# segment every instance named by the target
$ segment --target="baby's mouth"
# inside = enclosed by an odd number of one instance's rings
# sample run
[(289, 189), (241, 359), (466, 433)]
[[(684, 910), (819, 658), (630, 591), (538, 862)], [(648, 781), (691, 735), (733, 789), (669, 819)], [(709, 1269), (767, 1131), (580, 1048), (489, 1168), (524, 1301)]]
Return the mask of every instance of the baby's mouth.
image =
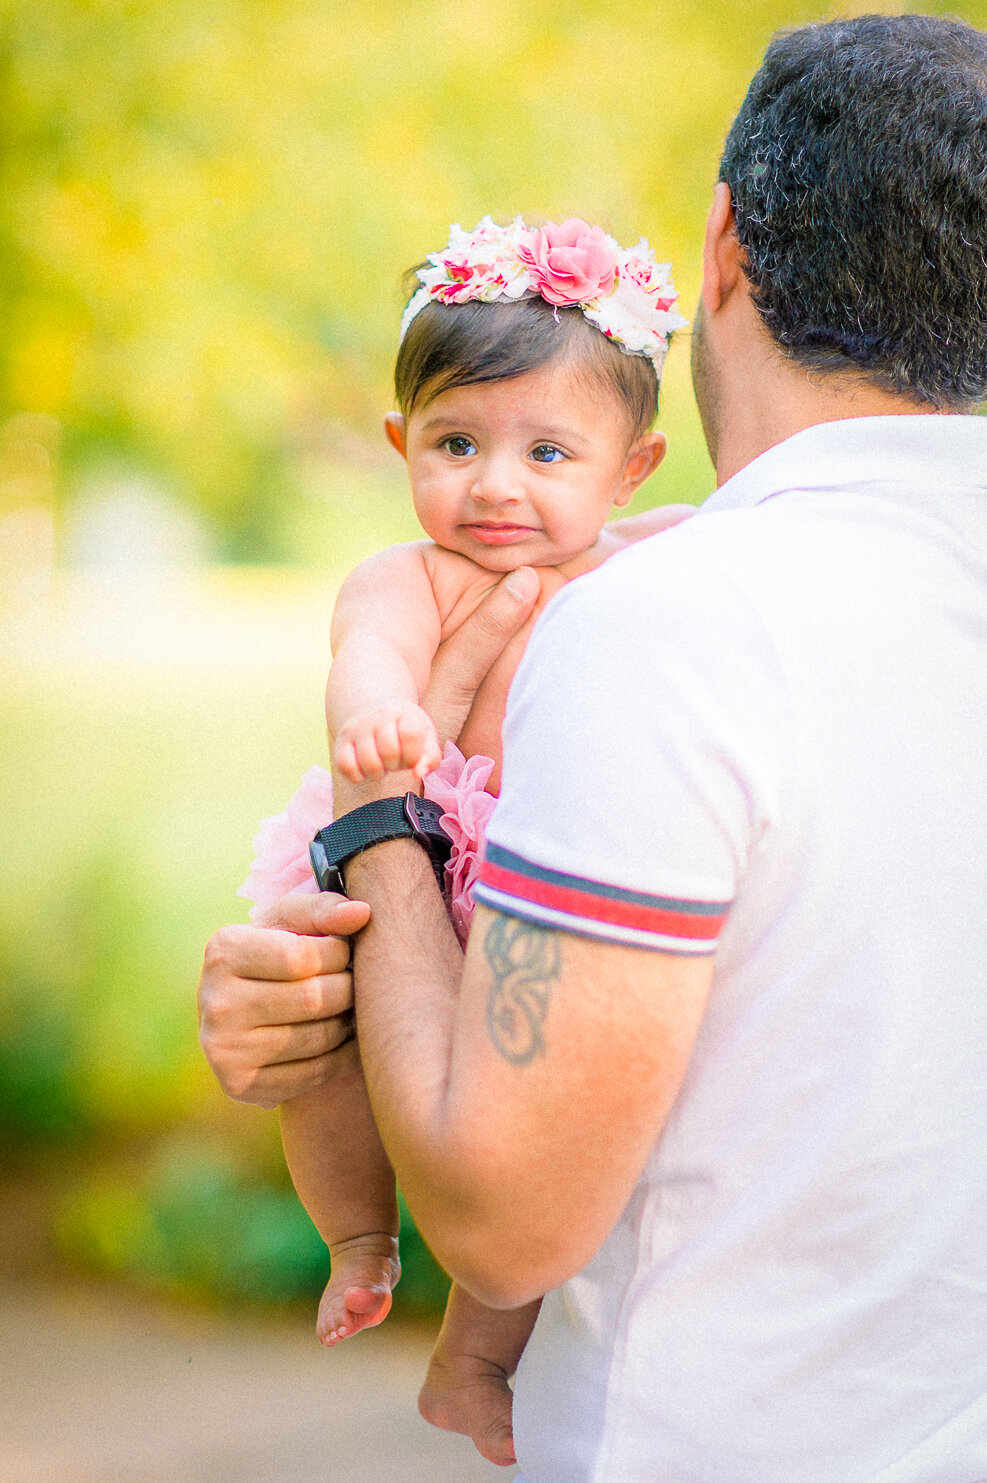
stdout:
[(525, 539), (537, 533), (534, 527), (507, 522), (482, 521), (465, 523), (461, 527), (474, 538), (485, 544), (491, 545), (508, 544)]

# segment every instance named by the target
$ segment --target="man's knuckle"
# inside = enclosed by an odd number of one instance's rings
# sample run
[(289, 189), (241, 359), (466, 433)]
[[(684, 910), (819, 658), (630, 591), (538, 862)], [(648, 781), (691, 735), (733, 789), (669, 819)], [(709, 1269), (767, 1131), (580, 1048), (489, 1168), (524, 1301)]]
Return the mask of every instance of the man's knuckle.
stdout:
[(307, 1021), (313, 1021), (325, 1016), (325, 999), (323, 983), (321, 978), (316, 977), (307, 979), (298, 983), (297, 1005), (299, 1010)]
[(237, 933), (235, 927), (224, 927), (215, 932), (207, 942), (204, 954), (204, 969), (213, 972), (226, 966), (230, 960), (235, 948)]
[(479, 609), (476, 615), (475, 624), (477, 633), (482, 640), (499, 640), (504, 637), (505, 627), (503, 620), (503, 615), (488, 608)]
[(246, 1068), (232, 1067), (226, 1069), (222, 1078), (222, 1082), (224, 1089), (230, 1097), (236, 1100), (250, 1100), (250, 1093), (255, 1081), (255, 1072)]
[(203, 1008), (203, 1027), (212, 1031), (214, 1038), (228, 1032), (233, 1022), (237, 1019), (240, 1006), (236, 997), (225, 988), (216, 988), (209, 996)]
[(283, 944), (283, 966), (290, 979), (301, 980), (308, 979), (314, 970), (312, 945), (303, 937), (290, 934)]

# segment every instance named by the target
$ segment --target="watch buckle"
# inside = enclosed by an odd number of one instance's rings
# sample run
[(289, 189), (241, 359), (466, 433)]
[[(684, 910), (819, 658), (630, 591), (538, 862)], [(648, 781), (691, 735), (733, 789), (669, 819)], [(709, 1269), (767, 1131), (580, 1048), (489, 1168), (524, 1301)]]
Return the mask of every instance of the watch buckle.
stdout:
[(404, 814), (415, 836), (427, 844), (431, 842), (422, 824), (425, 800), (419, 795), (409, 791), (405, 796), (403, 802)]

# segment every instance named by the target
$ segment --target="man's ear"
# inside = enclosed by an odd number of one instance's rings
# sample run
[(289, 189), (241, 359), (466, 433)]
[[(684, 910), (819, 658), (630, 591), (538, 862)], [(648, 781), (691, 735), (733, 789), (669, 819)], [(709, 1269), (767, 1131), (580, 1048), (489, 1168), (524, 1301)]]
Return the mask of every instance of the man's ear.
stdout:
[(730, 189), (726, 182), (719, 181), (715, 186), (713, 200), (706, 222), (703, 255), (703, 278), (701, 290), (702, 299), (708, 312), (715, 313), (721, 306), (724, 299), (743, 277), (742, 254), (736, 232)]
[(635, 491), (657, 468), (663, 460), (667, 451), (667, 438), (663, 432), (654, 431), (644, 435), (633, 444), (625, 462), (620, 483), (614, 502), (617, 507), (627, 506)]
[(392, 411), (385, 415), (383, 423), (386, 439), (401, 456), (406, 458), (406, 425), (404, 416), (398, 412)]

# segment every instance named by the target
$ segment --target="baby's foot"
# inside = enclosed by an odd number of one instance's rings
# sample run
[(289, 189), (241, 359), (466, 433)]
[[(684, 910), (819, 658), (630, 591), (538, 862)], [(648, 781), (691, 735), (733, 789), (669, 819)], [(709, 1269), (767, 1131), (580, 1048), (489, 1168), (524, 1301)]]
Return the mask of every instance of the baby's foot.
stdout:
[(418, 1409), (423, 1418), (432, 1425), (469, 1436), (482, 1456), (496, 1465), (506, 1466), (516, 1462), (512, 1425), (512, 1393), (504, 1369), (490, 1360), (467, 1354), (440, 1354), (438, 1350), (431, 1357), (425, 1382), (419, 1394)]
[(321, 1300), (317, 1322), (317, 1335), (324, 1345), (331, 1347), (341, 1340), (383, 1321), (392, 1306), (392, 1290), (401, 1275), (397, 1238), (384, 1233), (371, 1233), (330, 1245), (331, 1275)]

